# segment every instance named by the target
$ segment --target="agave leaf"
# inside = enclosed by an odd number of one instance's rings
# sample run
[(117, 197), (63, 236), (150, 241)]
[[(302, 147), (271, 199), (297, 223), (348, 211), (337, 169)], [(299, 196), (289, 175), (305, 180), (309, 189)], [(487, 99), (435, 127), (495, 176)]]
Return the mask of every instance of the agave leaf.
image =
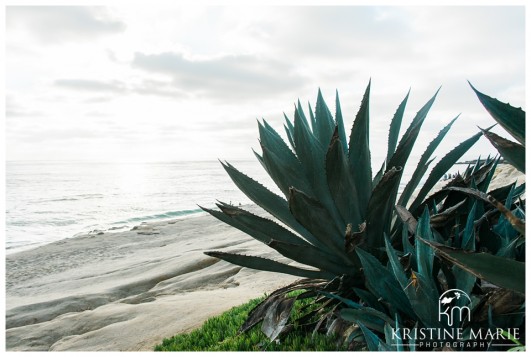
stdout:
[(377, 297), (372, 293), (370, 291), (357, 288), (354, 287), (353, 289), (357, 296), (359, 296), (361, 300), (363, 300), (366, 304), (379, 311), (386, 311), (383, 304), (379, 301)]
[(386, 158), (386, 162), (388, 163), (393, 155), (395, 151), (398, 141), (399, 133), (405, 109), (408, 99), (410, 93), (409, 89), (408, 92), (398, 107), (391, 121), (388, 138), (388, 146)]
[(359, 274), (359, 268), (352, 265), (341, 264), (341, 263), (337, 261), (337, 257), (324, 253), (311, 245), (298, 245), (281, 242), (276, 240), (271, 240), (268, 245), (284, 256), (300, 263), (307, 265), (312, 266), (321, 270), (330, 272), (337, 275), (345, 275), (354, 276)]
[(486, 253), (475, 253), (449, 247), (433, 242), (423, 241), (432, 247), (440, 257), (448, 261), (465, 270), (478, 278), (483, 279), (497, 286), (513, 290), (525, 294), (525, 263), (520, 262), (510, 259), (499, 257)]
[(233, 181), (236, 185), (248, 198), (285, 224), (293, 229), (307, 240), (313, 244), (317, 244), (318, 240), (309, 233), (306, 228), (299, 223), (291, 214), (286, 200), (268, 190), (264, 186), (245, 175), (228, 163), (222, 163), (222, 165)]
[(277, 186), (284, 194), (288, 199), (289, 195), (289, 187), (295, 187), (311, 196), (313, 195), (313, 191), (308, 183), (300, 173), (302, 171), (302, 167), (297, 159), (297, 164), (296, 164), (283, 160), (279, 157), (266, 146), (262, 145), (262, 159), (269, 175), (273, 180)]
[(294, 139), (294, 128), (293, 124), (286, 115), (284, 112), (285, 124), (286, 125), (284, 125), (288, 139), (293, 149), (295, 150)]
[(438, 89), (433, 97), (421, 108), (414, 118), (401, 139), (396, 150), (388, 162), (388, 167), (404, 167), (408, 159), (420, 131), (422, 125), (439, 91)]
[(288, 298), (281, 300), (276, 300), (268, 309), (265, 315), (263, 323), (261, 327), (262, 332), (272, 341), (276, 340), (284, 328), (285, 328), (291, 313), (296, 298)]
[(430, 222), (430, 218), (428, 208), (426, 207), (423, 213), (418, 222), (415, 238), (417, 241), (415, 245), (416, 247), (416, 253), (417, 267), (419, 274), (423, 275), (423, 276), (428, 278), (432, 276), (433, 270), (433, 259), (434, 253), (430, 246), (423, 243), (425, 241), (434, 241), (433, 235), (431, 229)]
[(212, 210), (200, 207), (205, 211), (222, 221), (250, 235), (254, 238), (265, 244), (267, 244), (273, 239), (286, 243), (300, 245), (309, 245), (309, 243), (285, 228), (270, 220), (253, 214), (240, 208), (232, 206), (222, 202), (216, 205), (221, 209), (222, 212)]
[(370, 80), (364, 94), (361, 105), (353, 124), (349, 141), (349, 163), (351, 174), (354, 179), (355, 186), (358, 193), (358, 204), (362, 212), (366, 210), (372, 189), (372, 175), (369, 140), (369, 105), (370, 87), (371, 83)]
[(406, 224), (409, 233), (414, 234), (416, 231), (417, 225), (417, 221), (413, 216), (406, 208), (399, 205), (395, 205), (395, 209), (401, 221)]
[(372, 255), (358, 248), (356, 251), (362, 264), (365, 277), (365, 283), (369, 290), (375, 295), (380, 298), (380, 297), (392, 307), (397, 309), (405, 313), (411, 317), (415, 316), (410, 303), (405, 293), (402, 289), (392, 273), (386, 268)]
[[(490, 191), (488, 194), (498, 201), (501, 201), (505, 199), (509, 193), (512, 188), (512, 184), (507, 184), (509, 185), (502, 186), (496, 189)], [(525, 192), (525, 182), (515, 188), (513, 194), (516, 199), (518, 197)]]
[(362, 307), (358, 309), (349, 308), (341, 309), (339, 314), (342, 319), (350, 322), (361, 323), (370, 328), (379, 332), (384, 333), (384, 326), (386, 322), (393, 322), (388, 316), (383, 313), (371, 308), (367, 307)]
[(313, 190), (314, 196), (328, 212), (328, 215), (333, 223), (338, 227), (340, 231), (343, 231), (346, 224), (341, 217), (330, 193), (327, 182), (325, 167), (326, 153), (317, 139), (302, 122), (306, 121), (302, 117), (298, 108), (295, 112), (295, 143), (297, 151), (297, 155), (303, 166), (310, 185)]
[(384, 161), (380, 169), (374, 177), (372, 181), (372, 188), (376, 187), (381, 180), (383, 176), (386, 169), (386, 162)]
[[(467, 220), (462, 236), (461, 247), (462, 249), (471, 251), (475, 250), (475, 238), (474, 225), (476, 209), (477, 205), (477, 201), (475, 201), (468, 215)], [(470, 294), (476, 280), (476, 277), (465, 270), (458, 266), (453, 266), (452, 271), (455, 278), (456, 284), (456, 288)]]
[(462, 192), (489, 203), (500, 211), (518, 232), (525, 236), (525, 222), (516, 216), (501, 203), (498, 201), (491, 195), (486, 194), (478, 190), (471, 189), (467, 188), (455, 187), (451, 187), (447, 190)]
[(359, 309), (363, 307), (363, 306), (349, 299), (341, 297), (341, 296), (336, 294), (325, 291), (319, 291), (319, 294), (321, 294), (329, 298), (338, 300), (344, 303), (347, 307), (355, 309)]
[(294, 153), (290, 150), (288, 146), (276, 131), (264, 120), (262, 125), (258, 122), (260, 142), (263, 147), (267, 147), (269, 151), (273, 152), (280, 159), (287, 164), (292, 165), (301, 170), (301, 165)]
[(516, 108), (508, 104), (502, 103), (496, 99), (479, 92), (469, 81), (469, 84), (474, 91), (485, 108), (497, 122), (515, 138), (520, 144), (525, 145), (525, 112), (520, 108)]
[(295, 111), (296, 111), (296, 115), (299, 115), (301, 119), (301, 122), (306, 128), (310, 133), (313, 133), (314, 123), (315, 120), (310, 110), (311, 121), (309, 123), (308, 121), (303, 110), (300, 101), (298, 99), (297, 104)]
[(343, 233), (337, 226), (333, 224), (333, 220), (326, 209), (322, 206), (320, 202), (310, 197), (294, 188), (290, 188), (289, 207), (293, 217), (311, 232), (312, 235), (331, 250), (335, 252), (340, 256), (345, 256), (345, 252), (343, 246)]
[(333, 134), (335, 125), (332, 116), (328, 107), (325, 102), (320, 89), (319, 88), (317, 99), (315, 113), (315, 119), (316, 125), (314, 128), (314, 134), (318, 139), (322, 146), (325, 147), (329, 144)]
[(502, 157), (498, 155), (497, 159), (494, 159), (493, 162), (492, 166), (489, 172), (483, 181), (478, 185), (478, 189), (483, 192), (487, 192), (489, 186), (491, 182), (497, 167), (501, 158)]
[(284, 128), (289, 142), (292, 148), (295, 150), (295, 146), (292, 134), (289, 129), (287, 125), (284, 125)]
[(371, 247), (383, 247), (384, 233), (389, 233), (394, 203), (394, 201), (392, 193), (396, 191), (399, 183), (402, 168), (394, 168), (394, 167), (387, 171), (378, 185), (374, 188), (368, 204), (366, 216), (367, 227), (366, 246)]
[(383, 344), (383, 340), (382, 342), (379, 337), (371, 331), (360, 322), (358, 322), (358, 324), (362, 331), (367, 345), (368, 350), (372, 352), (376, 351), (380, 351), (380, 345)]
[(403, 342), (403, 340), (400, 332), (399, 331), (400, 326), (399, 322), (399, 318), (398, 314), (395, 314), (395, 329), (397, 332), (398, 339), (397, 340), (397, 351), (404, 351)]
[[(499, 236), (503, 238), (505, 242), (507, 242), (516, 238), (521, 235), (516, 231), (504, 215), (500, 216), (497, 224), (491, 228), (495, 233)], [(525, 212), (519, 207), (518, 207), (511, 211), (515, 217), (523, 221), (525, 220)], [(522, 240), (525, 238), (521, 236)], [(502, 254), (497, 254), (500, 255)]]
[(425, 326), (436, 327), (442, 327), (440, 322), (438, 319), (438, 302), (439, 294), (432, 277), (427, 277), (419, 272), (415, 273), (412, 271), (411, 283), (405, 291), (408, 298), (416, 314), (420, 320)]
[(400, 197), (398, 201), (400, 205), (405, 206), (408, 202), (416, 187), (417, 187), (428, 168), (431, 163), (434, 159), (429, 160), (431, 156), (442, 141), (450, 129), (453, 124), (458, 118), (460, 116), (456, 116), (450, 123), (446, 125), (430, 143), (422, 155), (417, 165), (415, 170)]
[(309, 270), (296, 267), (265, 258), (218, 251), (209, 251), (203, 253), (209, 256), (227, 261), (227, 262), (252, 269), (266, 271), (281, 273), (297, 276), (308, 278), (330, 280), (336, 276), (332, 273), (321, 271)]
[(450, 220), (453, 220), (458, 213), (459, 215), (459, 209), (464, 205), (467, 200), (465, 199), (453, 206), (445, 209), (441, 212), (430, 217), (430, 223), (432, 227), (437, 228), (444, 227), (448, 225)]
[(385, 243), (386, 251), (388, 256), (390, 265), (392, 269), (394, 275), (403, 290), (406, 290), (408, 283), (408, 279), (400, 262), (397, 255), (388, 238), (386, 236)]
[(432, 170), (429, 175), (414, 201), (409, 207), (409, 212), (416, 212), (419, 205), (430, 191), (440, 179), (459, 159), (463, 155), (478, 141), (482, 134), (481, 131), (461, 143), (444, 156), (435, 166)]
[(345, 155), (348, 155), (348, 143), (346, 137), (345, 127), (341, 109), (338, 92), (336, 89), (336, 111), (335, 115), (336, 127), (337, 125), (339, 139), (342, 145), (343, 150), (344, 148)]
[(302, 164), (308, 177), (314, 188), (318, 182), (316, 178), (317, 170), (315, 166), (316, 162), (319, 162), (319, 158), (324, 158), (324, 150), (316, 138), (312, 133), (308, 127), (306, 121), (303, 116), (302, 111), (296, 108), (294, 118), (294, 139), (297, 156)]
[(349, 223), (356, 226), (362, 223), (363, 218), (358, 205), (352, 203), (357, 201), (358, 196), (354, 182), (349, 170), (348, 162), (339, 134), (337, 126), (326, 156), (326, 175), (328, 182), (328, 187), (340, 214), (345, 222)]
[(483, 135), (485, 136), (504, 158), (518, 170), (525, 173), (525, 147), (519, 144), (503, 138), (496, 134), (491, 132), (483, 131)]
[(475, 201), (468, 215), (466, 225), (464, 230), (461, 244), (461, 248), (465, 250), (475, 250), (475, 236), (474, 225), (476, 213), (477, 201)]

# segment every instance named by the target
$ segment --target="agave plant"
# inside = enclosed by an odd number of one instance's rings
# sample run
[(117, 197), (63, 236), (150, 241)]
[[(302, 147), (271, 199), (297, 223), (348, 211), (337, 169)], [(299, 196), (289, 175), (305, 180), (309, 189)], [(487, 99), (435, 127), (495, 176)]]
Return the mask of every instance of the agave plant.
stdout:
[[(432, 154), (457, 118), (450, 121), (429, 145), (422, 156), (413, 175), (398, 199), (398, 189), (403, 170), (425, 119), (435, 99), (437, 92), (419, 111), (398, 143), (398, 135), (409, 93), (399, 106), (391, 122), (387, 156), (379, 172), (373, 178), (370, 160), (369, 139), (369, 83), (353, 125), (349, 141), (347, 142), (339, 100), (336, 94), (336, 112), (334, 120), (319, 90), (315, 111), (307, 118), (299, 102), (295, 109), (293, 124), (286, 116), (285, 128), (291, 148), (286, 144), (278, 133), (265, 121), (259, 124), (261, 155), (256, 153), (257, 158), (284, 195), (280, 197), (245, 175), (228, 163), (222, 163), (232, 180), (250, 199), (285, 225), (281, 225), (275, 222), (222, 202), (218, 204), (220, 211), (202, 208), (217, 218), (245, 232), (291, 259), (315, 269), (300, 268), (262, 258), (223, 252), (206, 252), (206, 254), (246, 267), (295, 275), (300, 277), (330, 279), (340, 275), (359, 276), (360, 261), (353, 249), (357, 247), (376, 253), (384, 246), (384, 234), (390, 235), (395, 212), (395, 203), (406, 205), (427, 169)], [(434, 168), (415, 199), (408, 207), (411, 212), (419, 207), (430, 190), (448, 170), (481, 137), (480, 132), (458, 146), (444, 157)]]
[[(487, 192), (491, 180), (499, 160), (487, 161), (480, 167), (479, 159), (475, 166), (467, 168), (463, 177), (458, 176), (443, 189), (426, 200), (435, 202), (431, 206), (426, 205), (418, 222), (406, 208), (397, 205), (397, 211), (404, 223), (402, 251), (396, 251), (390, 242), (386, 240), (387, 266), (366, 252), (358, 250), (363, 265), (366, 284), (364, 288), (356, 288), (356, 296), (349, 298), (329, 295), (342, 302), (343, 308), (339, 315), (345, 320), (354, 323), (357, 328), (349, 337), (351, 341), (363, 341), (369, 350), (404, 350), (405, 346), (414, 351), (419, 341), (396, 333), (401, 327), (413, 328), (417, 327), (440, 328), (438, 307), (435, 303), (440, 293), (449, 289), (458, 289), (473, 297), (467, 307), (471, 309), (473, 315), (469, 321), (454, 321), (455, 327), (462, 327), (464, 331), (463, 339), (472, 339), (480, 329), (524, 327), (525, 307), (525, 201), (520, 199), (525, 190), (525, 183), (519, 186), (515, 183)], [(521, 171), (525, 173), (525, 112), (483, 94), (472, 87), (487, 110), (520, 144), (511, 142), (486, 130), (482, 132), (507, 160)], [(518, 341), (516, 349), (523, 345)]]
[[(505, 222), (500, 230), (500, 222), (506, 219), (503, 213), (488, 200), (478, 197), (506, 197), (505, 206), (511, 208), (520, 204), (518, 196), (523, 193), (525, 185), (517, 187), (513, 184), (486, 193), (498, 160), (487, 161), (481, 167), (477, 165), (466, 171), (464, 177), (458, 177), (454, 183), (433, 196), (440, 196), (445, 189), (451, 192), (440, 205), (426, 206), (418, 221), (403, 208), (399, 209), (404, 223), (402, 251), (395, 249), (390, 240), (386, 239), (387, 264), (361, 249), (357, 250), (363, 266), (365, 287), (356, 287), (350, 298), (324, 293), (342, 302), (342, 307), (339, 316), (344, 320), (355, 324), (357, 328), (349, 337), (350, 341), (363, 340), (369, 350), (403, 350), (405, 345), (412, 350), (419, 344), (410, 336), (403, 336), (395, 332), (404, 328), (411, 330), (417, 328), (444, 329), (461, 327), (464, 332), (460, 338), (473, 339), (472, 328), (476, 331), (494, 326), (501, 328), (523, 327), (524, 309), (524, 272), (521, 268), (524, 264), (514, 259), (523, 259), (523, 247), (518, 245), (522, 237)], [(467, 306), (472, 312), (470, 320), (455, 319), (452, 325), (441, 323), (439, 316), (439, 297), (444, 291), (458, 289), (473, 298)], [(457, 342), (448, 336), (442, 339), (438, 336), (434, 338), (423, 338), (424, 346), (439, 342)], [(474, 188), (458, 187), (467, 182)], [(497, 255), (487, 254), (486, 250)]]
[[(452, 119), (438, 134), (424, 151), (410, 179), (399, 197), (399, 187), (403, 171), (424, 122), (438, 92), (419, 110), (399, 141), (399, 133), (409, 93), (400, 104), (391, 121), (386, 158), (378, 171), (373, 177), (369, 144), (369, 109), (370, 81), (353, 124), (348, 143), (337, 91), (335, 117), (331, 114), (319, 90), (314, 114), (310, 109), (307, 117), (299, 101), (295, 107), (293, 123), (286, 115), (285, 129), (289, 144), (264, 120), (259, 126), (261, 154), (255, 153), (259, 161), (285, 197), (278, 196), (228, 163), (221, 163), (234, 183), (254, 202), (282, 223), (278, 223), (222, 202), (217, 205), (220, 210), (203, 209), (219, 219), (246, 233), (302, 265), (295, 266), (259, 257), (216, 251), (204, 253), (249, 268), (284, 273), (310, 279), (278, 291), (253, 311), (243, 330), (257, 323), (269, 315), (286, 316), (281, 312), (290, 310), (293, 303), (282, 298), (286, 292), (303, 288), (315, 291), (329, 286), (364, 287), (364, 279), (360, 269), (364, 266), (363, 259), (358, 252), (362, 250), (385, 261), (385, 237), (402, 237), (401, 221), (395, 209), (397, 203), (409, 212), (422, 212), (425, 206), (433, 204), (433, 199), (424, 201), (430, 190), (470, 147), (481, 137), (482, 133), (477, 133), (454, 148), (435, 165), (413, 200), (412, 196), (433, 160), (432, 155), (457, 118)], [(276, 319), (276, 326), (265, 328), (272, 339), (277, 337), (285, 320)]]

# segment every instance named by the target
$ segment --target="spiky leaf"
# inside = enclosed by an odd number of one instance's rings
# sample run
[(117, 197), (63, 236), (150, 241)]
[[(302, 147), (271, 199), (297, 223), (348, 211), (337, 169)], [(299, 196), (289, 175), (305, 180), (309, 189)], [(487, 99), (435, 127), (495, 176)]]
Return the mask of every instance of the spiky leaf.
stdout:
[(525, 147), (519, 144), (506, 139), (494, 133), (485, 131), (484, 130), (483, 134), (492, 144), (505, 159), (517, 169), (525, 174)]
[(336, 276), (332, 273), (321, 271), (309, 270), (296, 267), (265, 258), (252, 256), (242, 255), (233, 253), (213, 251), (203, 253), (212, 257), (224, 260), (230, 263), (257, 270), (281, 273), (308, 278), (330, 280)]
[(461, 143), (444, 156), (435, 166), (432, 170), (429, 175), (414, 201), (409, 207), (409, 211), (415, 212), (428, 193), (448, 170), (477, 142), (483, 133), (479, 132)]
[(424, 121), (435, 100), (439, 90), (437, 90), (433, 97), (422, 107), (416, 115), (401, 139), (395, 152), (392, 156), (387, 165), (389, 168), (394, 167), (404, 167), (409, 157)]
[(366, 246), (371, 247), (379, 247), (383, 246), (384, 233), (389, 233), (394, 203), (394, 197), (392, 193), (395, 192), (398, 186), (401, 174), (401, 168), (392, 168), (383, 176), (380, 182), (373, 191), (369, 202), (366, 215), (367, 231), (367, 235)]
[(222, 163), (222, 165), (238, 188), (250, 199), (265, 210), (300, 234), (307, 240), (313, 244), (318, 244), (316, 238), (311, 235), (304, 226), (297, 222), (290, 212), (287, 201), (267, 189), (262, 185), (239, 171), (235, 167), (228, 163)]
[(355, 204), (358, 198), (358, 194), (348, 166), (348, 161), (339, 134), (337, 126), (335, 131), (326, 156), (326, 170), (329, 190), (344, 221), (356, 226), (362, 223), (363, 218), (359, 205)]
[(525, 145), (525, 112), (520, 108), (516, 108), (508, 104), (503, 103), (498, 100), (480, 92), (469, 82), (469, 84), (476, 94), (482, 104), (495, 120), (517, 140), (520, 144)]
[(442, 258), (456, 265), (477, 277), (485, 280), (500, 287), (510, 289), (521, 293), (525, 293), (525, 263), (520, 262), (510, 259), (499, 257), (486, 253), (476, 253), (448, 247), (434, 242), (429, 242), (425, 241), (425, 243), (433, 247), (438, 255)]
[(397, 109), (391, 121), (388, 137), (388, 146), (386, 158), (386, 162), (388, 163), (393, 155), (395, 151), (398, 141), (399, 134), (404, 113), (410, 92), (410, 89), (400, 104)]
[(372, 175), (369, 140), (369, 106), (370, 86), (371, 82), (369, 81), (359, 110), (354, 121), (349, 141), (349, 162), (351, 174), (354, 179), (356, 190), (359, 194), (358, 199), (358, 204), (362, 212), (366, 209), (372, 189)]
[(430, 143), (422, 155), (417, 165), (415, 170), (403, 191), (398, 201), (400, 205), (405, 206), (409, 200), (416, 187), (417, 187), (432, 161), (433, 159), (429, 160), (431, 156), (442, 141), (450, 129), (453, 124), (458, 118), (460, 116), (456, 116), (450, 123), (446, 125)]
[(354, 276), (358, 274), (359, 270), (358, 268), (352, 265), (343, 264), (337, 261), (337, 257), (324, 253), (311, 245), (298, 245), (286, 243), (274, 240), (271, 240), (268, 245), (284, 256), (300, 263), (307, 265), (312, 266), (321, 270), (330, 272), (337, 275), (347, 275)]

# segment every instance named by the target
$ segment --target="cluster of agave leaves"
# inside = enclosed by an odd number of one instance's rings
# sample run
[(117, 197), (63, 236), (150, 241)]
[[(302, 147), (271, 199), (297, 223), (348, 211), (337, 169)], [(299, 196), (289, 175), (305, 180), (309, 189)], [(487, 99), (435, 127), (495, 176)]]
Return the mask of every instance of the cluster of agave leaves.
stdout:
[[(347, 143), (340, 103), (336, 92), (335, 118), (331, 113), (319, 91), (314, 113), (310, 108), (308, 118), (300, 103), (296, 104), (293, 122), (286, 117), (285, 128), (289, 146), (265, 120), (258, 124), (262, 154), (254, 154), (285, 197), (278, 196), (228, 163), (222, 163), (231, 178), (241, 191), (281, 223), (276, 222), (222, 202), (217, 203), (219, 210), (203, 209), (222, 221), (246, 233), (299, 264), (291, 265), (266, 258), (214, 251), (204, 253), (247, 268), (290, 274), (304, 279), (278, 290), (251, 312), (241, 331), (245, 332), (262, 321), (262, 331), (273, 341), (296, 326), (303, 329), (337, 334), (352, 350), (362, 345), (371, 350), (402, 350), (404, 345), (415, 346), (414, 340), (396, 340), (391, 328), (422, 326), (427, 327), (443, 327), (438, 318), (438, 298), (447, 289), (460, 289), (472, 297), (472, 320), (453, 322), (463, 328), (513, 327), (522, 325), (524, 316), (525, 202), (520, 199), (526, 187), (511, 185), (487, 191), (500, 158), (480, 160), (453, 179), (441, 190), (428, 197), (429, 192), (450, 168), (484, 135), (493, 143), (507, 160), (523, 171), (521, 148), (484, 129), (459, 144), (436, 163), (425, 179), (427, 169), (434, 160), (432, 155), (458, 117), (451, 120), (426, 147), (411, 177), (399, 196), (399, 186), (405, 166), (437, 93), (419, 110), (399, 141), (399, 133), (409, 93), (400, 104), (391, 121), (386, 159), (373, 177), (369, 145), (369, 82)], [(481, 102), (499, 123), (512, 122), (506, 117), (526, 113), (475, 91)], [(290, 321), (290, 313), (295, 300), (315, 297), (310, 310), (297, 321)], [(511, 134), (518, 133), (524, 146), (523, 126), (502, 124)], [(289, 292), (304, 291), (294, 298)]]

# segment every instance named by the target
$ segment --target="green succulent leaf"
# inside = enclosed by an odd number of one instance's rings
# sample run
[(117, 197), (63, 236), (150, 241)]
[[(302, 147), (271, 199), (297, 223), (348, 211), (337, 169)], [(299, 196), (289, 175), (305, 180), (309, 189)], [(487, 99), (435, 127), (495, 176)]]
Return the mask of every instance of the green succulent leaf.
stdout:
[(424, 241), (434, 241), (433, 234), (431, 230), (429, 210), (428, 212), (427, 206), (423, 213), (418, 222), (416, 234), (416, 252), (417, 268), (419, 273), (425, 277), (431, 277), (433, 272), (433, 260), (434, 254), (432, 248), (428, 245), (424, 244)]
[(248, 234), (259, 241), (267, 245), (273, 238), (280, 241), (291, 244), (306, 245), (310, 245), (306, 241), (285, 228), (268, 219), (260, 217), (244, 210), (236, 207), (231, 206), (221, 202), (218, 206), (222, 211), (218, 211), (209, 209), (200, 206), (200, 208), (207, 212), (216, 218)]
[(358, 309), (348, 308), (342, 309), (340, 312), (340, 317), (345, 320), (350, 322), (361, 323), (369, 328), (377, 331), (384, 334), (384, 327), (385, 323), (394, 323), (388, 316), (383, 313), (368, 307), (362, 307)]
[(468, 188), (456, 187), (449, 187), (448, 190), (462, 192), (471, 196), (482, 200), (489, 203), (500, 211), (506, 218), (515, 229), (525, 237), (525, 221), (524, 221), (516, 216), (501, 203), (494, 198), (493, 195), (487, 194), (478, 190)]
[(348, 143), (346, 137), (345, 127), (339, 99), (339, 95), (337, 89), (336, 91), (336, 108), (335, 119), (338, 132), (339, 139), (341, 143), (346, 155), (348, 156)]
[(363, 212), (367, 207), (372, 189), (372, 177), (371, 160), (369, 140), (369, 104), (370, 88), (371, 82), (369, 81), (359, 110), (354, 121), (349, 141), (349, 162), (351, 174), (354, 179), (355, 186), (358, 193), (358, 205)]
[(222, 165), (238, 188), (250, 199), (255, 203), (264, 209), (272, 215), (293, 229), (300, 234), (307, 240), (314, 245), (318, 245), (319, 241), (300, 224), (293, 216), (290, 212), (287, 201), (279, 196), (266, 189), (264, 186), (240, 172), (235, 167), (228, 163), (222, 163)]
[(518, 170), (525, 173), (525, 147), (519, 144), (503, 138), (496, 134), (491, 132), (484, 131), (483, 134), (506, 160), (511, 164)]
[(280, 159), (286, 163), (294, 166), (300, 168), (301, 164), (293, 152), (288, 146), (277, 132), (269, 125), (267, 121), (263, 120), (263, 126), (259, 121), (258, 123), (261, 147), (266, 147), (272, 152)]
[(430, 143), (422, 155), (417, 165), (415, 170), (403, 191), (398, 201), (400, 205), (405, 206), (408, 202), (415, 189), (418, 185), (423, 177), (429, 166), (433, 161), (434, 159), (429, 160), (431, 156), (442, 141), (450, 129), (453, 124), (458, 118), (460, 116), (456, 116), (450, 123), (446, 125)]
[(383, 247), (384, 233), (388, 234), (390, 229), (394, 203), (394, 197), (392, 193), (396, 191), (400, 181), (402, 167), (396, 168), (393, 167), (385, 173), (378, 185), (374, 189), (370, 198), (367, 209), (366, 218), (367, 229), (366, 246), (371, 247)]
[(321, 271), (309, 270), (296, 267), (265, 258), (252, 256), (242, 255), (233, 253), (213, 251), (203, 253), (212, 257), (224, 260), (230, 263), (257, 270), (281, 273), (313, 279), (319, 279), (330, 280), (336, 276), (332, 273)]
[(407, 290), (406, 289), (409, 283), (407, 277), (395, 251), (390, 242), (386, 236), (385, 243), (386, 250), (390, 265), (392, 269), (394, 275), (403, 290)]
[(420, 132), (421, 127), (439, 91), (438, 89), (433, 97), (421, 108), (412, 121), (410, 125), (402, 137), (396, 150), (389, 161), (387, 165), (389, 168), (396, 167), (404, 167), (408, 159), (417, 138)]
[(325, 102), (320, 89), (319, 88), (315, 112), (315, 121), (316, 125), (314, 128), (314, 134), (317, 138), (323, 147), (325, 147), (329, 144), (332, 137), (333, 131), (334, 133), (335, 124), (329, 109)]
[(322, 206), (320, 202), (308, 196), (304, 193), (294, 188), (290, 188), (289, 208), (293, 216), (298, 222), (309, 230), (310, 233), (324, 245), (341, 257), (345, 257), (343, 232), (335, 225), (327, 210)]
[(367, 345), (367, 349), (372, 352), (379, 351), (380, 351), (380, 346), (384, 343), (378, 336), (368, 329), (365, 325), (360, 322), (358, 322), (358, 324), (362, 331)]
[(273, 152), (269, 150), (266, 146), (262, 145), (262, 159), (269, 175), (273, 180), (277, 186), (288, 199), (289, 195), (289, 188), (294, 186), (300, 190), (305, 192), (309, 195), (313, 195), (313, 190), (303, 176), (300, 175), (302, 167), (298, 161), (295, 163), (284, 160), (279, 157)]
[(409, 233), (414, 234), (416, 231), (418, 222), (417, 221), (413, 216), (406, 208), (399, 205), (395, 205), (395, 209), (397, 213), (399, 218), (406, 226), (409, 232)]
[(480, 92), (469, 82), (469, 84), (476, 94), (482, 104), (495, 120), (517, 140), (520, 144), (525, 145), (525, 112), (520, 108), (516, 108), (508, 104), (503, 103), (498, 100)]
[(335, 131), (326, 156), (326, 170), (329, 190), (340, 213), (344, 221), (353, 225), (357, 226), (362, 223), (363, 219), (362, 213), (359, 206), (356, 204), (358, 195), (355, 184), (349, 170), (347, 158), (339, 134), (337, 127)]
[(375, 295), (381, 298), (395, 308), (405, 313), (411, 317), (415, 316), (408, 298), (393, 274), (376, 259), (375, 257), (361, 249), (355, 249), (360, 259), (365, 277), (365, 283), (369, 290)]
[(477, 142), (483, 133), (479, 132), (461, 143), (444, 156), (435, 166), (432, 170), (429, 175), (414, 201), (409, 207), (409, 212), (416, 212), (421, 203), (429, 192), (441, 178), (461, 157), (463, 155)]
[(478, 278), (483, 279), (497, 286), (513, 290), (525, 294), (525, 263), (492, 255), (487, 253), (476, 253), (449, 247), (433, 242), (423, 241), (432, 247), (440, 257), (448, 261), (465, 270)]
[[(328, 215), (333, 223), (342, 231), (346, 225), (341, 217), (330, 193), (327, 182), (325, 167), (326, 153), (321, 144), (304, 123), (306, 120), (302, 117), (301, 110), (297, 109), (295, 112), (295, 143), (297, 152), (297, 156), (303, 165), (306, 176), (314, 194), (312, 197), (320, 202), (321, 205), (328, 211)], [(308, 195), (310, 193), (304, 192)]]
[(354, 276), (358, 275), (359, 269), (352, 265), (343, 264), (337, 261), (337, 258), (332, 255), (327, 254), (312, 246), (308, 245), (298, 245), (281, 242), (282, 241), (273, 240), (268, 243), (269, 246), (277, 251), (284, 256), (300, 263), (317, 268), (321, 270), (330, 272), (337, 275), (345, 275)]
[(398, 141), (399, 134), (404, 113), (410, 92), (410, 89), (400, 104), (397, 109), (391, 121), (388, 138), (388, 146), (386, 158), (386, 162), (388, 163), (393, 155), (395, 151)]

